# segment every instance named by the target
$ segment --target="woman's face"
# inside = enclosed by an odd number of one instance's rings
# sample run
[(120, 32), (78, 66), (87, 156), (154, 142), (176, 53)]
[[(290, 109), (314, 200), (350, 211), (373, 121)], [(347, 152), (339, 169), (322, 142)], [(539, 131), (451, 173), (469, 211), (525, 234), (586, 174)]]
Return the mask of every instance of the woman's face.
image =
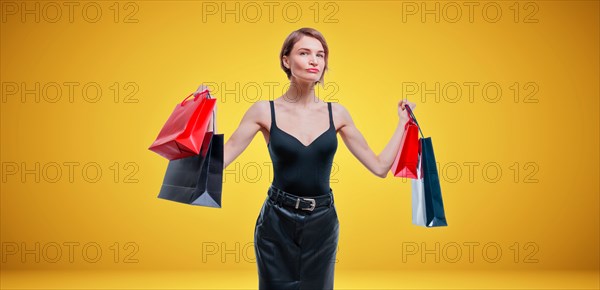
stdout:
[(325, 61), (325, 55), (323, 47), (320, 41), (315, 38), (307, 36), (303, 36), (299, 41), (295, 43), (289, 56), (283, 56), (284, 65), (291, 70), (292, 77), (293, 77), (300, 81), (308, 82), (313, 84), (321, 79), (322, 74), (324, 73)]

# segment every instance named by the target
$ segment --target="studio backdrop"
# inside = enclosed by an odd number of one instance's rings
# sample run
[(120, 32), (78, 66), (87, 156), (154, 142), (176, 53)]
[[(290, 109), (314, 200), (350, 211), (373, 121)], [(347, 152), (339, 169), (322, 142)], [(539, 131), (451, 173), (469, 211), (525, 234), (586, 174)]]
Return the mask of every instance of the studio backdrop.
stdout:
[[(330, 178), (341, 226), (335, 275), (361, 271), (383, 272), (424, 271), (592, 271), (597, 283), (599, 259), (599, 14), (598, 1), (476, 1), (460, 2), (424, 1), (274, 1), (84, 1), (2, 1), (0, 26), (1, 130), (1, 273), (11, 287), (36, 280), (18, 278), (39, 271), (192, 271), (200, 281), (212, 271), (241, 271), (256, 279), (253, 234), (255, 222), (274, 176), (264, 137), (259, 133), (243, 153), (223, 171), (222, 208), (199, 207), (158, 198), (168, 161), (148, 149), (175, 106), (204, 82), (217, 100), (217, 128), (227, 142), (251, 104), (261, 100), (272, 100), (282, 95), (290, 84), (277, 59), (286, 35), (302, 27), (312, 27), (322, 32), (329, 46), (329, 70), (315, 92), (321, 99), (342, 104), (377, 155), (389, 141), (398, 123), (397, 103), (404, 98), (417, 104), (414, 112), (426, 136), (432, 137), (448, 226), (428, 228), (412, 225), (410, 179), (388, 175), (384, 180), (370, 173), (348, 150), (341, 137)], [(205, 285), (196, 280), (193, 287)]]

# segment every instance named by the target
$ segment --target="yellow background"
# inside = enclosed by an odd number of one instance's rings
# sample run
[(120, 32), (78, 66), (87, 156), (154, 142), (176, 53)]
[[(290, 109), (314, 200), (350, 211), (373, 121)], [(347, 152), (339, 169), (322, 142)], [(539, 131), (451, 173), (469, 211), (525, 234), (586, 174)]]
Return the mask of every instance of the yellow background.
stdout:
[[(1, 227), (3, 287), (49, 287), (63, 284), (40, 271), (143, 271), (187, 271), (194, 281), (189, 287), (231, 287), (256, 288), (253, 237), (254, 225), (272, 177), (269, 155), (261, 133), (224, 173), (223, 209), (188, 206), (156, 198), (168, 161), (148, 149), (175, 105), (202, 83), (209, 84), (218, 100), (218, 129), (227, 140), (254, 101), (273, 99), (283, 93), (288, 80), (279, 67), (278, 54), (286, 35), (300, 27), (314, 27), (323, 33), (330, 47), (329, 67), (318, 96), (344, 105), (376, 154), (385, 147), (397, 123), (396, 103), (404, 97), (418, 104), (415, 113), (426, 135), (433, 140), (449, 227), (427, 229), (412, 225), (410, 182), (390, 175), (383, 180), (373, 175), (354, 158), (340, 139), (332, 179), (341, 228), (336, 270), (338, 287), (368, 287), (384, 281), (350, 273), (398, 273), (402, 279), (386, 280), (386, 288), (421, 287), (424, 281), (444, 281), (444, 271), (492, 271), (494, 279), (476, 275), (431, 287), (496, 287), (508, 279), (520, 287), (599, 288), (599, 3), (595, 1), (477, 2), (471, 22), (464, 2), (339, 1), (335, 2), (296, 1), (284, 17), (284, 2), (276, 2), (271, 20), (266, 2), (227, 2), (225, 8), (241, 12), (238, 23), (234, 14), (223, 14), (221, 2), (179, 1), (77, 2), (71, 23), (64, 2), (27, 2), (26, 8), (41, 12), (39, 24), (33, 14), (23, 16), (22, 1), (2, 1), (1, 40)], [(140, 278), (116, 277), (118, 287), (143, 287), (155, 274)], [(407, 86), (424, 83), (429, 90), (440, 84), (440, 93), (408, 94)], [(518, 271), (534, 271), (528, 282), (505, 278)], [(440, 22), (430, 14), (421, 15), (423, 2), (429, 10), (440, 4)], [(232, 286), (233, 270), (248, 274), (240, 285)], [(489, 84), (501, 87), (502, 93), (493, 103), (494, 86), (484, 94), (481, 89)], [(101, 7), (97, 23), (81, 15), (86, 2), (88, 17), (95, 17), (93, 7)], [(497, 23), (481, 15), (486, 4), (488, 18), (494, 16), (494, 7), (502, 8)], [(229, 275), (211, 284), (212, 271), (224, 271)], [(32, 90), (39, 83), (39, 92), (10, 91), (16, 84)], [(556, 271), (565, 271), (563, 285), (551, 279)], [(441, 274), (404, 276), (407, 272), (425, 270)], [(452, 24), (456, 4), (463, 9), (460, 20)], [(95, 84), (103, 91), (95, 103), (84, 97), (95, 96)], [(293, 23), (294, 7), (299, 7), (302, 15)], [(467, 83), (477, 83), (471, 99)], [(91, 281), (83, 278), (76, 285), (83, 287)], [(456, 83), (461, 88), (462, 96), (456, 99)], [(96, 182), (92, 182), (98, 167), (102, 171)], [(217, 7), (217, 13), (206, 15), (207, 9)], [(55, 16), (55, 7), (62, 7), (61, 16)], [(255, 7), (261, 7), (261, 16), (255, 17)], [(406, 12), (417, 7), (415, 15)]]

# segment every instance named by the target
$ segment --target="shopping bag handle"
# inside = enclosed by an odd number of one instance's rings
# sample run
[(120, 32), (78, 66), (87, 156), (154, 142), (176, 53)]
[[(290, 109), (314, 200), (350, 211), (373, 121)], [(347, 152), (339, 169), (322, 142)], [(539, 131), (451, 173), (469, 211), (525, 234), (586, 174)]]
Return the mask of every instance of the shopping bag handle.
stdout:
[(405, 107), (409, 114), (410, 118), (414, 121), (418, 128), (420, 133), (421, 133), (422, 138), (424, 138), (424, 136), (421, 130), (420, 126), (417, 121), (416, 118), (413, 113), (409, 106), (410, 105), (405, 105)]
[[(215, 107), (212, 112), (212, 116), (213, 120), (212, 124), (213, 130), (213, 134), (217, 134), (216, 129), (216, 104)], [(206, 99), (210, 99), (213, 97), (210, 95), (210, 91), (207, 89), (200, 93), (195, 97), (194, 102), (198, 97), (198, 96), (205, 93), (205, 92), (207, 93), (205, 97)]]
[(196, 101), (199, 97), (201, 95), (206, 93), (205, 99), (206, 97), (207, 99), (210, 95), (210, 91), (207, 89), (199, 93), (194, 92), (189, 95), (182, 101), (180, 105), (183, 106), (184, 106), (187, 99), (194, 95), (194, 100), (192, 101)]
[[(205, 90), (201, 92), (196, 94), (196, 92), (192, 93), (185, 98), (181, 103), (181, 104), (179, 105), (184, 106), (186, 101), (192, 96), (195, 95), (193, 101), (196, 101), (199, 97), (201, 95), (206, 93), (205, 99), (206, 98), (207, 99), (211, 97), (209, 89), (205, 89)], [(217, 134), (216, 129), (216, 110), (213, 109), (212, 115), (213, 121), (213, 134)]]
[(217, 134), (216, 129), (216, 105), (215, 108), (214, 108), (212, 113), (213, 123), (212, 121), (213, 129), (213, 134)]
[[(213, 130), (213, 134), (217, 134), (216, 129), (216, 104), (212, 112), (212, 116), (213, 120), (212, 124)], [(201, 93), (198, 94), (204, 94), (202, 93), (207, 92), (206, 99), (212, 99), (212, 95), (211, 97), (210, 92), (207, 88), (204, 92), (203, 90)], [(196, 97), (197, 99), (197, 96)]]

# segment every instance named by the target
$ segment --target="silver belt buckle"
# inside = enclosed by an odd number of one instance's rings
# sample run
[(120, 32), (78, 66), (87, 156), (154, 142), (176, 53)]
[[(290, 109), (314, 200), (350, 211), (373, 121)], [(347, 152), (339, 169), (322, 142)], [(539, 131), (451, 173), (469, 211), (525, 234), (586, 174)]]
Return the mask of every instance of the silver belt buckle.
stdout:
[[(302, 199), (306, 201), (310, 201), (311, 202), (311, 206), (307, 208), (300, 208), (303, 210), (313, 211), (314, 210), (316, 206), (316, 202), (315, 199), (311, 198), (302, 198)], [(296, 205), (295, 204), (295, 209), (298, 209), (299, 207), (300, 200), (301, 198), (297, 198)]]

